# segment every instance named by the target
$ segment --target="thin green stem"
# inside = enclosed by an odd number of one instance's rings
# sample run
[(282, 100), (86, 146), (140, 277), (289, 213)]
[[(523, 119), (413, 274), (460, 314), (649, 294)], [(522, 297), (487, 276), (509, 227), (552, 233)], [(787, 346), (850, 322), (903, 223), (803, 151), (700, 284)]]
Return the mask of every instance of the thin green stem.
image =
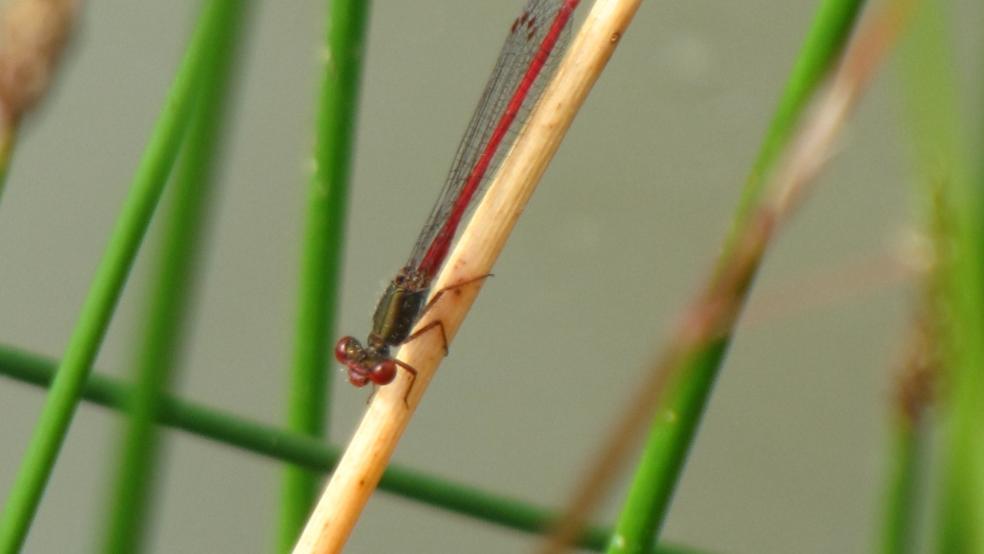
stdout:
[(885, 554), (907, 554), (917, 551), (917, 516), (919, 511), (922, 464), (922, 451), (927, 441), (928, 426), (926, 422), (928, 409), (938, 385), (941, 370), (939, 343), (938, 285), (931, 274), (923, 277), (924, 283), (910, 329), (903, 341), (905, 357), (896, 378), (894, 399), (891, 404), (890, 447), (883, 499), (883, 518), (878, 550)]
[[(159, 423), (258, 454), (301, 466), (320, 473), (331, 471), (341, 454), (339, 448), (299, 433), (286, 431), (231, 415), (168, 395), (163, 395), (158, 413)], [(440, 508), (523, 532), (539, 533), (548, 528), (557, 515), (553, 511), (429, 475), (391, 463), (380, 483), (380, 489)], [(52, 360), (0, 345), (0, 373), (23, 382), (42, 387), (49, 385), (55, 372), (55, 364)], [(83, 398), (98, 405), (117, 410), (125, 410), (137, 392), (113, 379), (94, 374), (90, 376), (83, 390)], [(602, 550), (611, 530), (592, 526), (582, 536), (580, 545), (593, 550)], [(658, 551), (665, 554), (698, 553), (693, 549), (677, 546), (660, 546)]]
[(953, 386), (945, 409), (946, 459), (944, 473), (941, 552), (984, 554), (984, 496), (984, 436), (981, 432), (981, 423), (984, 418), (984, 336), (984, 235), (979, 228), (984, 195), (981, 191), (982, 175), (955, 183), (950, 194), (953, 217), (952, 249), (945, 268), (947, 284), (945, 294), (949, 311), (948, 332), (948, 382)]
[(899, 417), (892, 427), (892, 441), (889, 459), (890, 467), (887, 473), (887, 484), (885, 494), (885, 514), (881, 538), (881, 553), (886, 554), (908, 554), (916, 551), (915, 537), (917, 484), (920, 471), (920, 456), (922, 448), (923, 426), (906, 418)]
[(761, 197), (766, 178), (776, 159), (786, 145), (807, 104), (835, 61), (839, 58), (864, 4), (864, 0), (824, 0), (816, 13), (811, 27), (797, 57), (750, 173), (747, 177), (733, 225), (733, 230), (740, 229), (751, 209)]
[(169, 386), (181, 346), (182, 331), (189, 307), (195, 263), (200, 247), (223, 120), (236, 41), (246, 10), (234, 11), (213, 40), (210, 60), (174, 177), (173, 200), (168, 213), (155, 283), (150, 287), (149, 306), (142, 344), (135, 361), (137, 383), (129, 410), (130, 414), (120, 447), (120, 455), (113, 492), (108, 497), (108, 527), (102, 552), (139, 552), (143, 550), (156, 475), (156, 460), (159, 450), (159, 435), (156, 423), (165, 391)]
[[(731, 338), (729, 333), (722, 338), (703, 345), (681, 357), (681, 362), (669, 371), (678, 378), (671, 380), (652, 427), (608, 551), (612, 553), (643, 552), (654, 542), (666, 517), (670, 501)], [(734, 241), (739, 230), (744, 228), (761, 197), (766, 178), (778, 155), (787, 143), (809, 100), (842, 52), (862, 6), (862, 0), (825, 0), (819, 9), (799, 55), (744, 189), (727, 245), (719, 259), (718, 274), (726, 273), (736, 245)], [(744, 303), (760, 259), (753, 260), (748, 281), (739, 292), (738, 307)]]
[(940, 404), (944, 447), (942, 469), (938, 551), (945, 553), (984, 553), (984, 528), (980, 523), (984, 518), (984, 436), (980, 432), (984, 411), (984, 305), (984, 234), (982, 227), (984, 167), (974, 174), (968, 153), (981, 150), (968, 148), (959, 105), (955, 60), (950, 44), (951, 31), (944, 3), (927, 0), (922, 3), (903, 51), (902, 64), (908, 116), (916, 146), (922, 199), (931, 220), (938, 224), (929, 226), (938, 255), (934, 279), (940, 286), (939, 304), (943, 365), (947, 393)]
[(668, 387), (666, 398), (678, 400), (676, 404), (668, 403), (659, 410), (652, 425), (612, 539), (607, 551), (611, 553), (636, 552), (647, 552), (647, 546), (655, 541), (666, 514), (684, 462), (726, 347), (728, 342), (722, 339), (694, 353), (680, 365), (687, 371)]
[(0, 520), (0, 553), (16, 553), (22, 546), (70, 423), (95, 356), (102, 341), (135, 257), (175, 159), (196, 98), (196, 93), (207, 69), (214, 40), (242, 4), (234, 0), (216, 0), (208, 2), (170, 90), (165, 105), (141, 160), (107, 248), (101, 261), (39, 418), (35, 432), (24, 456)]
[[(327, 435), (328, 400), (331, 381), (327, 378), (328, 352), (333, 334), (345, 222), (351, 156), (369, 2), (365, 0), (337, 0), (329, 2), (323, 73), (314, 149), (314, 169), (308, 188), (307, 210), (300, 278), (289, 403), (288, 425), (290, 429), (315, 437)], [(278, 543), (279, 552), (290, 552), (317, 497), (320, 475), (304, 468), (288, 466), (284, 471)]]

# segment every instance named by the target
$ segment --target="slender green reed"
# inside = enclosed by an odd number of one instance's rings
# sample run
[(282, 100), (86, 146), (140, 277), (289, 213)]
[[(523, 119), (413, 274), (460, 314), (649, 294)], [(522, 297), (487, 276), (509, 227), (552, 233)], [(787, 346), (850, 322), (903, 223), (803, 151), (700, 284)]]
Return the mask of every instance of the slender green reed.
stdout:
[[(164, 394), (157, 414), (159, 423), (255, 453), (324, 473), (332, 469), (341, 455), (341, 449), (304, 434), (278, 429)], [(558, 515), (554, 511), (392, 464), (384, 474), (380, 484), (382, 490), (460, 514), (512, 529), (530, 533), (542, 533)], [(55, 361), (10, 347), (0, 346), (0, 373), (23, 382), (43, 387), (51, 383), (55, 370)], [(124, 410), (132, 403), (136, 390), (113, 379), (94, 374), (89, 377), (83, 390), (83, 396), (86, 400), (111, 409)], [(612, 530), (595, 526), (583, 532), (580, 546), (598, 551), (603, 549)], [(665, 554), (697, 553), (702, 551), (682, 546), (660, 545), (658, 552)]]
[(943, 506), (941, 512), (941, 537), (940, 552), (984, 554), (984, 459), (984, 436), (981, 432), (984, 413), (984, 329), (984, 232), (980, 229), (984, 199), (981, 173), (955, 178), (949, 194), (952, 217), (950, 238), (951, 249), (942, 270), (946, 273), (944, 299), (948, 313), (947, 330), (947, 401), (944, 407), (945, 457), (943, 483)]
[(935, 278), (940, 284), (939, 308), (942, 320), (945, 397), (939, 402), (943, 434), (942, 494), (939, 516), (939, 552), (984, 553), (984, 435), (980, 434), (984, 413), (984, 308), (984, 230), (982, 226), (984, 194), (984, 167), (971, 167), (969, 154), (981, 149), (969, 147), (957, 94), (958, 73), (950, 43), (948, 3), (926, 0), (913, 24), (911, 36), (903, 51), (904, 87), (920, 173), (917, 180), (924, 187), (920, 197), (930, 210), (940, 210), (943, 225), (931, 229), (934, 242), (940, 246)]
[[(680, 377), (671, 381), (652, 426), (608, 551), (612, 553), (641, 552), (654, 542), (665, 519), (671, 498), (731, 337), (725, 336), (688, 353), (680, 365), (671, 369), (672, 374)], [(788, 140), (807, 103), (842, 52), (862, 6), (862, 0), (825, 0), (819, 9), (799, 55), (745, 186), (727, 245), (720, 258), (719, 273), (725, 269), (720, 264), (731, 257), (736, 232), (744, 227), (753, 208), (759, 200), (769, 171)], [(743, 303), (750, 287), (749, 283), (739, 301)]]
[[(938, 4), (930, 0), (913, 20), (908, 38), (901, 46), (903, 96), (908, 103), (905, 113), (915, 146), (917, 174), (915, 194), (932, 259), (937, 262), (921, 278), (922, 289), (911, 335), (904, 345), (910, 352), (889, 428), (890, 437), (883, 504), (883, 517), (879, 548), (884, 554), (907, 554), (916, 551), (919, 504), (918, 487), (923, 467), (921, 461), (929, 429), (923, 413), (934, 389), (938, 390), (943, 371), (941, 363), (944, 315), (945, 265), (950, 242), (949, 231), (951, 215), (947, 205), (947, 191), (956, 161), (956, 108), (951, 70), (952, 54), (944, 45), (945, 29)], [(925, 376), (919, 377), (918, 371), (928, 372)], [(941, 408), (946, 403), (936, 399)], [(941, 541), (949, 534), (943, 531)]]
[(70, 423), (94, 359), (102, 341), (135, 257), (175, 159), (196, 99), (196, 93), (209, 67), (210, 54), (217, 38), (242, 5), (234, 0), (215, 0), (207, 3), (168, 95), (165, 105), (141, 160), (107, 248), (101, 261), (41, 413), (35, 432), (25, 454), (0, 520), (0, 553), (17, 552), (22, 546)]
[(120, 454), (113, 491), (108, 497), (108, 527), (102, 552), (138, 552), (143, 550), (154, 489), (160, 435), (156, 426), (164, 392), (169, 386), (181, 347), (183, 329), (191, 299), (195, 264), (201, 245), (225, 112), (237, 40), (247, 9), (235, 11), (214, 38), (199, 96), (175, 172), (172, 203), (169, 207), (155, 280), (150, 289), (148, 310), (142, 343), (135, 360), (136, 386), (129, 406), (130, 416), (120, 446)]
[(910, 554), (916, 551), (916, 505), (918, 477), (920, 472), (920, 461), (924, 436), (922, 422), (904, 421), (900, 419), (892, 424), (891, 450), (888, 459), (890, 466), (886, 475), (887, 483), (884, 500), (885, 506), (885, 513), (881, 535), (880, 550), (883, 554)]
[[(326, 374), (329, 364), (328, 352), (332, 344), (346, 215), (351, 156), (369, 2), (365, 0), (336, 0), (328, 3), (329, 8), (313, 160), (314, 168), (309, 184), (294, 345), (293, 363), (289, 388), (288, 425), (290, 429), (315, 437), (326, 436), (331, 381)], [(278, 543), (279, 552), (289, 552), (297, 538), (316, 499), (321, 476), (305, 468), (289, 466), (284, 469)]]

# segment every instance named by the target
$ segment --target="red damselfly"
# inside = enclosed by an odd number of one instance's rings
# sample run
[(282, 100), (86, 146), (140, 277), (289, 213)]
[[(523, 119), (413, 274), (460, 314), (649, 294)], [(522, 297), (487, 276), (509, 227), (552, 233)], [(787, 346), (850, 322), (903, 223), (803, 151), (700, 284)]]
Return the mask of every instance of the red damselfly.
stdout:
[(391, 356), (390, 348), (414, 339), (422, 333), (437, 329), (444, 335), (442, 322), (436, 320), (410, 335), (414, 325), (443, 292), (482, 280), (484, 275), (451, 286), (437, 292), (428, 304), (424, 306), (432, 281), (447, 255), (460, 223), (491, 178), (502, 159), (511, 146), (529, 112), (535, 104), (564, 48), (573, 12), (580, 0), (530, 0), (520, 16), (513, 22), (488, 82), (458, 148), (443, 189), (415, 244), (409, 259), (386, 289), (375, 310), (372, 328), (364, 345), (351, 335), (341, 338), (335, 346), (335, 358), (346, 367), (350, 383), (358, 387), (369, 384), (384, 385), (393, 381), (399, 365), (415, 377), (417, 370)]

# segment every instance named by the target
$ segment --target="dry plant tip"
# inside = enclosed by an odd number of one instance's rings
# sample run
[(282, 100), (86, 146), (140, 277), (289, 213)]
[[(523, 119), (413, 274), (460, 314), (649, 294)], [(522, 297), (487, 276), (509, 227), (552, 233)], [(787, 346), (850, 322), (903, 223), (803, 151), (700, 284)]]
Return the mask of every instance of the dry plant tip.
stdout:
[(15, 127), (23, 115), (38, 103), (50, 86), (56, 65), (67, 42), (77, 12), (78, 0), (12, 0), (0, 14), (0, 117), (6, 127)]

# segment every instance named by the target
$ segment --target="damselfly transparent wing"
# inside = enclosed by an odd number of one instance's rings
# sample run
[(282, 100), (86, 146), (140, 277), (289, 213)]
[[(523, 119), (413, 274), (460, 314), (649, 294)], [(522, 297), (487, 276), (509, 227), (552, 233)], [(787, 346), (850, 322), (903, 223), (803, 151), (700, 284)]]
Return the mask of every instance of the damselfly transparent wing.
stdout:
[[(577, 2), (566, 0), (531, 0), (513, 23), (476, 109), (459, 145), (442, 191), (418, 238), (407, 264), (407, 268), (418, 268), (428, 276), (433, 276), (439, 267), (464, 211), (478, 198), (493, 176), (502, 158), (509, 150), (530, 111), (539, 98), (564, 50), (570, 33), (570, 13)], [(543, 65), (532, 76), (529, 70), (538, 61)], [(508, 113), (511, 103), (516, 113)], [(523, 83), (531, 77), (533, 83)], [(464, 190), (470, 185), (474, 190)]]

